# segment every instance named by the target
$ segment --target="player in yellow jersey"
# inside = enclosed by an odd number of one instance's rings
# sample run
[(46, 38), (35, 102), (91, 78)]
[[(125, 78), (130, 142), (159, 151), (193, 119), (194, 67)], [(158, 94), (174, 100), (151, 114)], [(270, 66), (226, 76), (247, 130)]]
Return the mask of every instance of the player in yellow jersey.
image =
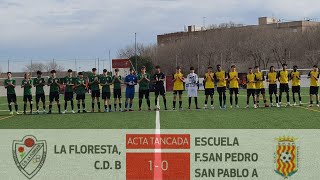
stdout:
[(230, 95), (230, 101), (231, 109), (233, 106), (233, 93), (235, 97), (235, 105), (238, 109), (239, 107), (238, 102), (239, 86), (239, 80), (240, 80), (238, 76), (238, 72), (236, 70), (236, 65), (232, 65), (231, 67), (231, 71), (228, 74), (229, 87)]
[(263, 72), (261, 72), (259, 66), (255, 66), (256, 85), (256, 104), (258, 108), (259, 106), (259, 99), (260, 94), (262, 95), (265, 106), (265, 107), (269, 107), (269, 105), (267, 103), (265, 92), (264, 84), (265, 78)]
[(290, 106), (289, 91), (289, 82), (290, 74), (287, 69), (287, 64), (283, 64), (282, 66), (283, 68), (282, 70), (278, 72), (278, 79), (280, 82), (280, 87), (279, 102), (281, 105), (282, 97), (282, 93), (285, 92), (286, 94), (287, 102), (287, 106)]
[(301, 76), (299, 71), (297, 70), (298, 68), (295, 64), (293, 67), (293, 72), (290, 73), (290, 79), (292, 82), (292, 93), (294, 105), (295, 107), (297, 103), (296, 102), (295, 93), (297, 93), (299, 98), (299, 104), (301, 107), (302, 103), (302, 100), (300, 91), (301, 87), (300, 89), (300, 84)]
[(279, 107), (280, 107), (279, 103), (278, 102), (277, 83), (277, 72), (275, 70), (274, 66), (271, 66), (269, 72), (268, 72), (266, 80), (269, 84), (269, 93), (271, 106), (274, 107), (272, 95), (274, 94), (276, 99), (276, 106)]
[[(215, 79), (217, 83), (217, 90), (219, 94), (219, 97), (220, 109), (225, 109), (226, 107), (226, 88), (227, 76), (226, 72), (222, 70), (221, 65), (217, 65), (217, 72), (215, 74)], [(222, 101), (223, 99), (223, 103)]]
[(182, 96), (184, 88), (184, 77), (182, 73), (181, 72), (181, 68), (178, 66), (176, 69), (176, 73), (174, 74), (173, 81), (174, 85), (173, 83), (173, 110), (177, 109), (176, 108), (176, 104), (177, 94), (179, 94), (179, 109), (182, 110)]
[(213, 69), (210, 65), (210, 68), (209, 66), (206, 75), (205, 73), (204, 79), (205, 95), (205, 102), (204, 109), (207, 109), (208, 98), (210, 95), (211, 101), (211, 109), (214, 109), (214, 104), (213, 106), (214, 98), (213, 99), (214, 91), (214, 82), (215, 74), (213, 73)]
[(319, 66), (315, 65), (313, 66), (313, 70), (309, 73), (308, 78), (310, 78), (310, 107), (314, 106), (313, 105), (313, 95), (317, 96), (316, 97), (316, 103), (317, 105), (315, 106), (319, 107), (319, 94), (318, 96), (319, 89), (319, 75), (320, 77), (318, 67)]
[(254, 108), (257, 108), (256, 103), (255, 95), (256, 87), (255, 82), (256, 84), (256, 77), (254, 73), (253, 72), (252, 68), (249, 68), (249, 71), (246, 77), (247, 89), (247, 106), (244, 108), (249, 108), (249, 100), (251, 95), (253, 98)]

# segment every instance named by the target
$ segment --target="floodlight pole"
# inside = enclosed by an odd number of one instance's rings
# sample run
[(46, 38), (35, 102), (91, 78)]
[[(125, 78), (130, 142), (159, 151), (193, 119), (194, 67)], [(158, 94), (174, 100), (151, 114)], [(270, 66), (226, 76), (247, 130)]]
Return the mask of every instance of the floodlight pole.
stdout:
[(137, 38), (137, 34), (135, 31), (135, 69), (137, 72), (138, 67), (137, 69), (137, 41), (136, 36)]
[(110, 68), (110, 72), (112, 72), (112, 66), (111, 53), (110, 48), (109, 50), (109, 58)]

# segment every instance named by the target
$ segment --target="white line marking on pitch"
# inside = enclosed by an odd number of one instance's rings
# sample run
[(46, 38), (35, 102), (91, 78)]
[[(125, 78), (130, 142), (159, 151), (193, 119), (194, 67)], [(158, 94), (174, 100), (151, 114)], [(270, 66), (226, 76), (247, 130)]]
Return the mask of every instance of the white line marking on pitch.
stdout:
[[(161, 157), (161, 144), (159, 145), (155, 145), (155, 149), (154, 150), (155, 154), (154, 161), (155, 167), (161, 165), (162, 158)], [(158, 109), (156, 112), (156, 123), (155, 134), (156, 138), (160, 138), (161, 133), (160, 116), (160, 112)], [(154, 169), (154, 180), (162, 180), (162, 170), (161, 168), (158, 168)], [(160, 108), (159, 102), (160, 104), (159, 100), (160, 98), (158, 97), (157, 102), (157, 104)]]

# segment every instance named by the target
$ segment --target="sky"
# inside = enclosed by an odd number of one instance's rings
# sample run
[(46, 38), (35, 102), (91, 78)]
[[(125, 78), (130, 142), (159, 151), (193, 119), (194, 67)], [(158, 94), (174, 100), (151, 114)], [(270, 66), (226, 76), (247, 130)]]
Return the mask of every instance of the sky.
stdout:
[[(54, 59), (58, 62), (65, 63), (78, 69), (85, 70), (96, 63), (95, 58), (108, 59), (108, 50), (110, 50), (112, 58), (116, 58), (118, 49), (134, 44), (134, 33), (137, 32), (137, 42), (147, 44), (156, 43), (156, 35), (184, 30), (184, 26), (191, 25), (202, 26), (204, 16), (206, 25), (217, 24), (231, 21), (247, 25), (257, 24), (259, 16), (265, 16), (288, 20), (300, 20), (306, 17), (320, 19), (320, 0), (310, 0), (306, 1), (296, 0), (193, 0), (23, 0), (0, 0), (0, 70), (5, 71), (9, 68), (6, 61), (10, 60), (9, 70), (21, 71), (24, 65), (33, 62), (47, 61)], [(78, 58), (77, 68), (74, 62)]]

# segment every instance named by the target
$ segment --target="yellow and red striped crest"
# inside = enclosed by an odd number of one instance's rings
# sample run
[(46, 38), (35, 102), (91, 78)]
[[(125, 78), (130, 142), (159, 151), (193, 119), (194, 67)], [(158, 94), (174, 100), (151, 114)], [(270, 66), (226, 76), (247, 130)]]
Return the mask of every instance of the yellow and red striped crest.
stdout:
[(276, 148), (276, 167), (275, 172), (286, 178), (290, 177), (298, 171), (298, 164), (297, 157), (298, 153), (296, 144), (295, 142), (297, 139), (290, 137), (282, 137), (275, 139), (279, 142)]

